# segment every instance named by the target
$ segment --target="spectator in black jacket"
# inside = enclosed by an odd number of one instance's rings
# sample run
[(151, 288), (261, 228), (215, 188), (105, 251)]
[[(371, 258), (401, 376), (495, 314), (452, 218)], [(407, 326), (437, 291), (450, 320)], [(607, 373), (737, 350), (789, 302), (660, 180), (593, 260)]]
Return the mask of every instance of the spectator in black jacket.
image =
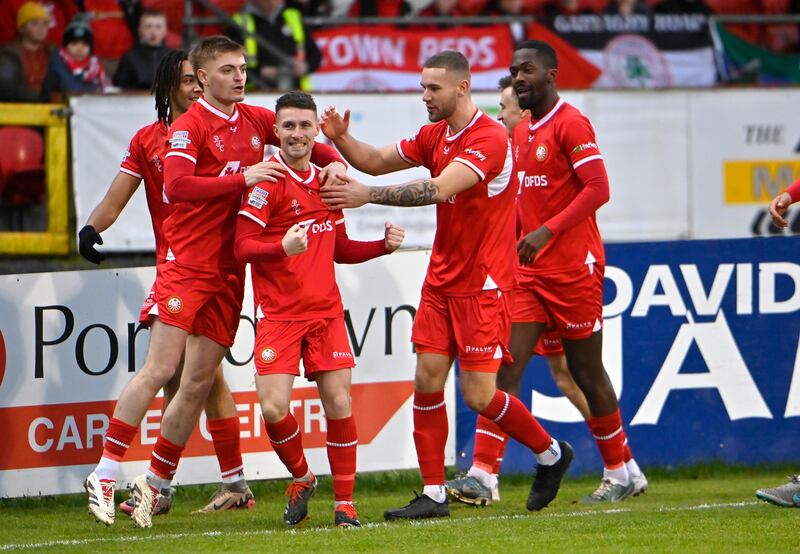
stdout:
[(149, 90), (152, 85), (158, 64), (164, 55), (170, 50), (165, 44), (167, 33), (167, 18), (162, 12), (148, 10), (143, 12), (138, 25), (138, 43), (125, 53), (121, 59), (114, 75), (113, 81), (116, 86), (125, 89), (134, 89)]

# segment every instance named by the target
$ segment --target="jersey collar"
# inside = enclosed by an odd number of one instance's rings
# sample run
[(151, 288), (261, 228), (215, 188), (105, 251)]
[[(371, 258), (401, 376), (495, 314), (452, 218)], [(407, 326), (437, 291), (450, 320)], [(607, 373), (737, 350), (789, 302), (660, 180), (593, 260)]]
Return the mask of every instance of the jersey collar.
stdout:
[(533, 119), (529, 124), (529, 131), (533, 132), (548, 122), (555, 114), (565, 103), (565, 101), (563, 98), (559, 98), (557, 102), (553, 108), (544, 116), (533, 124)]
[(316, 169), (313, 163), (309, 163), (310, 169), (309, 176), (304, 180), (290, 167), (286, 163), (282, 158), (280, 151), (275, 153), (275, 158), (286, 170), (289, 173), (293, 180), (303, 185), (307, 186), (315, 179), (316, 175)]
[(448, 125), (448, 135), (444, 137), (446, 141), (451, 142), (457, 139), (468, 129), (474, 125), (477, 121), (484, 113), (479, 109), (477, 109), (475, 114), (470, 122), (463, 128), (458, 132), (452, 135), (449, 134), (450, 129)]
[(201, 97), (197, 100), (197, 104), (198, 103), (211, 113), (225, 120), (230, 123), (235, 122), (239, 116), (239, 112), (236, 106), (234, 104), (234, 113), (230, 116), (219, 110), (211, 105)]

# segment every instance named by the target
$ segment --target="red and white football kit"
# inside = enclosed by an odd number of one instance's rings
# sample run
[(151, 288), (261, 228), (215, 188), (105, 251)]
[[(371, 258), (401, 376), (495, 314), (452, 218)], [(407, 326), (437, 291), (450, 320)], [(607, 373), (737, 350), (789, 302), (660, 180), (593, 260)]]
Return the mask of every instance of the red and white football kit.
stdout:
[(458, 357), (461, 369), (496, 372), (506, 352), (510, 330), (510, 294), (514, 287), (513, 265), (509, 262), (516, 254), (514, 240), (514, 190), (511, 184), (512, 170), (511, 147), (504, 127), (478, 110), (468, 125), (455, 134), (450, 134), (448, 122), (442, 121), (422, 127), (415, 136), (397, 143), (397, 152), (410, 164), (427, 167), (435, 178), (452, 162), (465, 164), (481, 178), (476, 185), (437, 205), (437, 229), (419, 308), (413, 325), (412, 340), (419, 352), (433, 352)]
[[(164, 182), (163, 169), (167, 147), (168, 126), (161, 120), (140, 129), (133, 137), (120, 165), (119, 171), (144, 181), (146, 197), (155, 239), (157, 267), (167, 260), (168, 246), (164, 231), (164, 222), (171, 210), (171, 205), (167, 202), (164, 190)], [(149, 325), (150, 317), (159, 315), (156, 299), (156, 286), (154, 282), (141, 308), (139, 320), (143, 325)]]
[[(170, 130), (169, 147), (165, 164), (165, 193), (173, 208), (164, 225), (172, 259), (158, 274), (157, 296), (160, 318), (166, 323), (209, 338), (225, 346), (232, 345), (239, 321), (244, 285), (244, 265), (236, 260), (233, 250), (237, 214), (245, 186), (244, 172), (246, 168), (263, 160), (264, 143), (279, 144), (274, 132), (275, 113), (265, 108), (238, 103), (230, 117), (201, 98), (174, 122)], [(341, 159), (332, 147), (317, 144), (313, 151), (322, 165)]]
[(515, 128), (513, 138), (515, 169), (518, 185), (517, 208), (522, 237), (544, 225), (553, 233), (553, 237), (528, 266), (517, 265), (517, 286), (514, 296), (513, 322), (546, 322), (565, 339), (583, 339), (602, 328), (602, 292), (605, 261), (604, 250), (594, 212), (608, 199), (608, 181), (592, 125), (582, 113), (560, 98), (553, 108), (541, 119), (534, 121), (528, 117)]
[[(350, 368), (356, 366), (345, 325), (341, 296), (335, 279), (334, 262), (343, 241), (367, 249), (357, 262), (386, 253), (384, 242), (358, 243), (347, 239), (342, 211), (329, 211), (319, 196), (318, 169), (312, 163), (307, 171), (299, 171), (286, 165), (279, 152), (271, 159), (284, 165), (286, 175), (276, 183), (263, 182), (249, 189), (242, 199), (237, 234), (237, 251), (242, 259), (250, 260), (258, 320), (254, 360), (257, 372), (261, 375), (284, 373), (299, 375), (299, 363), (302, 357), (306, 377), (312, 381), (316, 372)], [(306, 229), (309, 248), (301, 254), (290, 256), (285, 255), (281, 242), (286, 232), (296, 224)], [(249, 236), (241, 232), (254, 228), (250, 223), (257, 224), (256, 244), (240, 244)], [(268, 252), (268, 256), (258, 256), (258, 249)]]
[(550, 331), (545, 331), (534, 349), (534, 354), (545, 357), (564, 355), (563, 345), (560, 337), (557, 333)]

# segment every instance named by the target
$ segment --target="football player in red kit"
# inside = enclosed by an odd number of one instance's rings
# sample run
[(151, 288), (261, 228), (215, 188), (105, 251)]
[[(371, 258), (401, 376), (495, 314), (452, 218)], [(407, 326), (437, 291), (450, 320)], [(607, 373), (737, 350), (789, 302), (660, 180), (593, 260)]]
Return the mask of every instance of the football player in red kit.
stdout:
[[(512, 319), (511, 348), (514, 363), (503, 367), (498, 375), (498, 386), (504, 390), (517, 386), (534, 346), (549, 325), (561, 336), (570, 372), (588, 401), (590, 416), (587, 421), (604, 462), (604, 475), (597, 489), (583, 500), (587, 502), (612, 502), (622, 500), (647, 488), (647, 481), (633, 458), (624, 429), (616, 396), (602, 362), (602, 297), (605, 260), (603, 244), (596, 221), (596, 212), (609, 198), (609, 184), (602, 156), (596, 142), (594, 128), (582, 113), (559, 96), (556, 87), (558, 64), (553, 48), (541, 41), (526, 41), (515, 47), (510, 70), (520, 107), (530, 111), (530, 116), (516, 126), (513, 137), (514, 159), (518, 190), (517, 207), (522, 227), (518, 246), (517, 285)], [(482, 421), (479, 426), (491, 430), (491, 422)]]
[(450, 515), (445, 490), (444, 451), (448, 430), (444, 393), (445, 382), (454, 359), (459, 357), (461, 388), (466, 405), (493, 421), (536, 454), (539, 465), (526, 506), (532, 510), (542, 509), (554, 499), (574, 454), (566, 442), (553, 440), (518, 398), (496, 389), (496, 372), (507, 353), (514, 271), (509, 261), (514, 255), (514, 205), (516, 190), (512, 182), (512, 151), (505, 127), (477, 109), (471, 98), (469, 63), (459, 52), (445, 51), (431, 57), (424, 64), (421, 77), (422, 95), (431, 124), (423, 126), (415, 136), (379, 149), (356, 140), (348, 133), (349, 111), (342, 117), (333, 109), (326, 110), (321, 128), (354, 167), (373, 176), (420, 165), (429, 169), (432, 177), (394, 186), (368, 187), (354, 180), (323, 186), (323, 197), (332, 209), (360, 206), (367, 203), (403, 206), (437, 205), (437, 227), (431, 258), (412, 332), (412, 340), (417, 350), (414, 403), (414, 439), (424, 485), (423, 493), (404, 507), (384, 511), (387, 520), (437, 517)]
[[(164, 325), (167, 356), (176, 363), (185, 352), (183, 375), (176, 395), (165, 411), (159, 436), (154, 447), (148, 472), (134, 479), (132, 491), (136, 504), (132, 517), (136, 526), (149, 527), (160, 494), (169, 488), (187, 440), (196, 423), (213, 381), (214, 373), (226, 350), (232, 345), (238, 326), (244, 289), (244, 265), (234, 257), (234, 239), (237, 214), (242, 194), (247, 187), (265, 181), (274, 181), (284, 173), (280, 164), (263, 161), (264, 143), (278, 144), (273, 127), (275, 116), (271, 110), (242, 103), (246, 79), (246, 63), (242, 46), (224, 37), (209, 37), (199, 42), (190, 53), (190, 61), (203, 88), (203, 96), (171, 125), (164, 167), (165, 196), (173, 206), (164, 226), (172, 257), (159, 269), (156, 282), (156, 298), (160, 320)], [(320, 166), (341, 159), (332, 147), (319, 144), (313, 149)], [(345, 166), (339, 161), (335, 170), (340, 173)]]
[[(183, 114), (202, 93), (185, 50), (176, 50), (167, 54), (158, 65), (153, 88), (158, 120), (138, 131), (131, 141), (116, 176), (103, 199), (93, 211), (79, 234), (79, 250), (84, 257), (94, 263), (100, 263), (105, 257), (93, 247), (102, 243), (101, 233), (112, 225), (143, 180), (155, 239), (157, 266), (165, 263), (170, 255), (164, 232), (164, 222), (172, 206), (164, 200), (163, 168), (167, 137), (171, 123)], [(160, 388), (164, 388), (164, 409), (169, 404), (177, 389), (182, 367), (171, 367), (160, 358), (158, 335), (164, 330), (158, 318), (154, 284), (141, 310), (140, 324), (151, 327), (151, 344), (146, 361), (120, 395), (106, 433), (103, 453), (97, 466), (85, 483), (89, 498), (89, 509), (98, 521), (109, 524), (114, 522), (114, 490), (119, 466), (148, 407)], [(255, 500), (244, 478), (240, 442), (239, 418), (220, 365), (206, 404), (207, 424), (220, 466), (223, 485), (215, 494), (213, 501), (199, 511), (203, 513), (228, 509), (253, 507)], [(173, 496), (166, 490), (156, 507), (155, 514), (168, 513)], [(119, 506), (122, 511), (130, 514), (135, 506), (130, 498)]]
[(402, 244), (403, 230), (387, 222), (383, 239), (372, 242), (351, 241), (347, 235), (342, 211), (329, 211), (319, 196), (318, 168), (310, 162), (311, 148), (319, 131), (316, 105), (311, 96), (303, 92), (291, 92), (280, 97), (276, 104), (276, 132), (281, 142), (281, 149), (272, 159), (284, 167), (285, 175), (274, 183), (260, 183), (249, 189), (243, 198), (237, 225), (236, 254), (240, 261), (251, 263), (258, 322), (255, 348), (256, 384), (268, 435), (274, 449), (294, 478), (286, 492), (289, 498), (284, 514), (284, 522), (291, 527), (307, 519), (308, 500), (316, 490), (318, 480), (310, 470), (303, 452), (302, 434), (290, 408), (293, 383), (302, 359), (306, 379), (316, 382), (325, 411), (327, 426), (327, 452), (332, 473), (335, 500), (334, 523), (341, 527), (361, 527), (353, 502), (356, 465), (357, 433), (350, 400), (351, 371), (355, 364), (346, 329), (341, 298), (334, 274), (334, 262), (357, 263), (393, 252)]

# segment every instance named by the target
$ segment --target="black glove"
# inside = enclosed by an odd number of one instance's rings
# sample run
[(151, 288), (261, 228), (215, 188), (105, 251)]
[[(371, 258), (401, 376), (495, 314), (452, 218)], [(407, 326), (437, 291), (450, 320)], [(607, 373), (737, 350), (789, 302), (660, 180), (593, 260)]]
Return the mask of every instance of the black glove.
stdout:
[(105, 259), (105, 255), (94, 248), (95, 245), (103, 245), (103, 240), (100, 234), (90, 225), (85, 225), (79, 232), (79, 246), (78, 244), (79, 253), (86, 259), (94, 264), (98, 264)]

